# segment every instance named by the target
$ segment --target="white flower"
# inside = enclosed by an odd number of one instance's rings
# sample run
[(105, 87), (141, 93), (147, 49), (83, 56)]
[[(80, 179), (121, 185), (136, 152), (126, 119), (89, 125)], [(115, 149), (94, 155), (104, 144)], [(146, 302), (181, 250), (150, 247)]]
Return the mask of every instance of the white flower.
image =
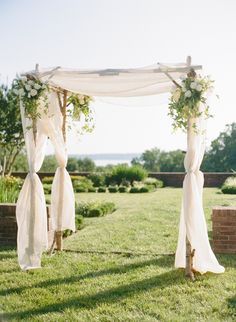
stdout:
[(190, 85), (191, 90), (192, 89), (196, 89), (198, 85), (197, 84), (196, 82), (192, 82)]
[(34, 85), (34, 82), (31, 80), (29, 80), (28, 83), (30, 85)]
[(31, 86), (27, 84), (26, 83), (25, 88), (28, 92), (29, 91), (31, 90)]
[(13, 90), (14, 94), (18, 95), (19, 93), (20, 92), (16, 89)]
[(37, 90), (36, 89), (32, 89), (30, 92), (30, 93), (32, 97), (37, 95)]
[(185, 97), (191, 97), (192, 94), (190, 90), (189, 90), (185, 92)]
[(39, 84), (35, 83), (34, 86), (35, 89), (37, 90), (41, 88), (41, 86)]
[(196, 90), (200, 92), (202, 89), (202, 85), (198, 84), (196, 88)]
[(183, 86), (182, 89), (183, 92), (185, 93), (187, 90), (185, 86)]
[(27, 82), (27, 77), (25, 76), (24, 75), (21, 79), (21, 81), (25, 82), (26, 80)]

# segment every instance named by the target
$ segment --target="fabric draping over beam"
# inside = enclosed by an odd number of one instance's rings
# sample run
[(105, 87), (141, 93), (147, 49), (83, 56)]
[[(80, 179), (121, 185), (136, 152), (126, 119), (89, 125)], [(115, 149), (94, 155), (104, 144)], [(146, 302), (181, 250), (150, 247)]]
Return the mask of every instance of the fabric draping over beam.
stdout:
[(195, 65), (188, 67), (186, 63), (175, 65), (166, 65), (162, 64), (149, 66), (149, 67), (133, 69), (116, 69), (94, 70), (73, 70), (61, 68), (45, 69), (40, 70), (37, 72), (33, 71), (28, 73), (37, 76), (43, 81), (48, 83), (53, 86), (62, 88), (71, 92), (83, 94), (91, 96), (128, 97), (154, 95), (162, 93), (169, 93), (174, 84), (166, 74), (167, 73), (175, 80), (179, 79), (181, 75), (185, 75), (192, 67), (196, 70), (202, 69), (200, 65)]

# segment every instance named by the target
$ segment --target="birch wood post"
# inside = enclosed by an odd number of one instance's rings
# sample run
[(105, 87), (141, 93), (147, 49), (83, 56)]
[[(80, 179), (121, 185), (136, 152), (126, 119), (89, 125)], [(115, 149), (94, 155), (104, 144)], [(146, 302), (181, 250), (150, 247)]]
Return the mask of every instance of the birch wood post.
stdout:
[[(64, 197), (64, 172), (62, 172), (60, 185), (59, 190), (60, 197), (59, 198), (60, 201), (58, 205), (58, 224), (59, 230), (55, 232), (56, 246), (58, 251), (62, 251), (63, 249), (63, 231), (60, 229), (62, 224), (62, 210), (63, 212), (62, 205), (62, 201)], [(63, 119), (62, 126), (62, 132), (64, 141), (66, 144), (66, 118), (67, 98), (67, 92), (65, 89), (63, 92), (63, 101), (62, 103), (59, 99), (60, 104), (60, 108), (62, 115)]]

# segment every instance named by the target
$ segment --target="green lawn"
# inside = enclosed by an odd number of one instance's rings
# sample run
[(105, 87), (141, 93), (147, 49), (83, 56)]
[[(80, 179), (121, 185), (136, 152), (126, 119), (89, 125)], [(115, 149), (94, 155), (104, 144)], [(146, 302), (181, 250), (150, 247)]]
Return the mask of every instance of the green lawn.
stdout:
[[(91, 218), (85, 220), (86, 225), (84, 229), (65, 240), (64, 245), (67, 251), (50, 256), (44, 255), (42, 262), (42, 269), (26, 273), (19, 271), (15, 250), (0, 249), (1, 266), (0, 289), (1, 301), (2, 321), (83, 321), (208, 321), (212, 322), (221, 321), (236, 321), (236, 255), (223, 255), (217, 256), (222, 264), (226, 267), (226, 271), (223, 275), (206, 274), (201, 276), (197, 275), (196, 282), (191, 282), (185, 279), (183, 270), (176, 270), (173, 266), (177, 238), (179, 214), (181, 199), (181, 189), (165, 188), (152, 193), (144, 194), (81, 194), (76, 198), (82, 201), (99, 200), (114, 201), (118, 209), (112, 214), (102, 218)], [(204, 189), (204, 202), (210, 235), (211, 228), (210, 215), (212, 205), (236, 205), (236, 196), (219, 194), (216, 189)]]

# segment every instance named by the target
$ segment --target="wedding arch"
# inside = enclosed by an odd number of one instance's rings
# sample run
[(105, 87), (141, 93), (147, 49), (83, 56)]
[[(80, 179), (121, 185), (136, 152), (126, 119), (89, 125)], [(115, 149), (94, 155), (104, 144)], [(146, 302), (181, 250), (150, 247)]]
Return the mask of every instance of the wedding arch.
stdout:
[[(68, 229), (75, 231), (75, 204), (73, 188), (70, 177), (66, 169), (67, 161), (66, 138), (66, 112), (68, 95), (73, 94), (85, 95), (89, 97), (128, 97), (153, 95), (171, 92), (174, 83), (178, 89), (181, 76), (190, 75), (203, 68), (199, 65), (191, 65), (191, 58), (188, 56), (186, 63), (172, 64), (159, 64), (143, 68), (123, 69), (87, 70), (66, 69), (59, 67), (41, 70), (37, 65), (35, 70), (26, 73), (22, 76), (29, 82), (25, 86), (29, 93), (25, 100), (21, 99), (21, 112), (29, 168), (29, 172), (26, 178), (18, 199), (16, 210), (18, 229), (18, 258), (21, 269), (26, 270), (41, 267), (41, 253), (48, 248), (47, 239), (47, 222), (45, 198), (42, 184), (37, 174), (42, 164), (45, 155), (44, 150), (48, 137), (54, 146), (58, 166), (53, 180), (51, 198), (51, 208), (52, 224), (57, 236), (61, 238), (62, 231)], [(202, 202), (202, 196), (204, 179), (200, 167), (204, 154), (205, 130), (205, 117), (201, 112), (192, 117), (188, 117), (187, 128), (187, 151), (184, 162), (186, 173), (183, 185), (183, 197), (180, 221), (178, 242), (175, 259), (175, 268), (185, 268), (187, 275), (193, 278), (193, 271), (197, 271), (202, 274), (208, 271), (215, 273), (221, 273), (225, 270), (218, 262), (211, 248), (208, 238), (207, 229)], [(36, 107), (35, 117), (32, 117), (33, 112), (27, 109), (27, 102), (35, 97), (40, 89), (45, 94), (41, 96), (39, 103)], [(24, 90), (20, 89), (18, 91), (21, 98), (24, 94)], [(204, 108), (201, 103), (200, 110)]]

